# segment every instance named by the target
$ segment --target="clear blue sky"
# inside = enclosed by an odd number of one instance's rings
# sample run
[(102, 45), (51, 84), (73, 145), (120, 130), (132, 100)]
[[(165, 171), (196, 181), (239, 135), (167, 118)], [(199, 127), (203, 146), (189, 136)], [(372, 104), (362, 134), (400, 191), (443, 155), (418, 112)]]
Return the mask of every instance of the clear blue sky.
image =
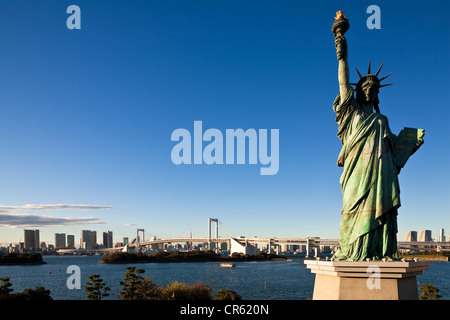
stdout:
[[(206, 235), (207, 218), (218, 218), (227, 233), (250, 236), (338, 238), (342, 200), (339, 180), (342, 170), (335, 164), (341, 147), (331, 105), (338, 92), (337, 63), (331, 27), (336, 10), (344, 11), (352, 25), (347, 33), (351, 82), (357, 82), (356, 68), (365, 73), (370, 58), (374, 69), (385, 62), (381, 75), (394, 72), (387, 80), (395, 85), (380, 90), (380, 109), (389, 119), (392, 131), (397, 134), (404, 126), (426, 129), (425, 143), (409, 161), (399, 176), (402, 206), (399, 210), (399, 239), (403, 241), (405, 231), (431, 229), (435, 238), (440, 227), (450, 232), (450, 196), (449, 1), (437, 1), (224, 1), (9, 1), (1, 0), (0, 6), (0, 206), (0, 243), (23, 241), (23, 228), (11, 219), (31, 224), (41, 230), (41, 240), (54, 243), (54, 232), (74, 234), (78, 243), (81, 229), (113, 230), (115, 242), (124, 236), (133, 237), (137, 226), (158, 237)], [(170, 139), (173, 130), (184, 127), (192, 132), (195, 119), (203, 121), (203, 129), (280, 129), (279, 173), (272, 176), (259, 175), (260, 165), (173, 165), (170, 154), (175, 143)], [(66, 8), (73, 3), (81, 8), (81, 30), (68, 30)], [(375, 3), (381, 8), (381, 30), (368, 30), (366, 8)], [(66, 209), (23, 205), (71, 204)]]

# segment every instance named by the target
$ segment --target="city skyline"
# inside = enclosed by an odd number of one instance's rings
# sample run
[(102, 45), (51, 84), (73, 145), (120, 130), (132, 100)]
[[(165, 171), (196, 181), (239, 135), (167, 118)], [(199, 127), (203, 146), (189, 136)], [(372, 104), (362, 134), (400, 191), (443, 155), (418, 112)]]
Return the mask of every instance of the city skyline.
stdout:
[[(55, 249), (62, 248), (75, 247), (79, 248), (92, 249), (96, 246), (100, 245), (106, 248), (112, 248), (114, 244), (120, 242), (113, 242), (112, 239), (113, 232), (109, 230), (102, 231), (102, 237), (103, 241), (101, 243), (97, 241), (97, 230), (80, 230), (79, 243), (74, 240), (78, 238), (73, 234), (59, 233), (54, 233), (54, 241), (46, 241), (40, 240), (40, 229), (23, 229), (23, 241), (17, 241), (9, 243), (9, 245), (18, 245), (22, 244), (25, 249), (36, 249), (41, 248), (41, 244), (45, 244), (46, 246), (51, 245), (55, 247)], [(128, 237), (123, 237), (121, 242), (128, 241)], [(0, 243), (0, 247), (5, 246)], [(82, 237), (87, 237), (87, 239)]]
[[(421, 241), (448, 242), (444, 227), (439, 229), (438, 235), (433, 236), (433, 230), (425, 229), (406, 231), (403, 238), (400, 236), (397, 241)], [(96, 233), (99, 230), (92, 230), (80, 229), (81, 236), (77, 238), (74, 234), (58, 233), (58, 232), (54, 234), (54, 241), (46, 241), (42, 240), (37, 242), (53, 245), (57, 248), (57, 236), (64, 235), (64, 241), (69, 247), (69, 237), (74, 238), (74, 246), (77, 248), (83, 248), (83, 233), (84, 231)], [(133, 239), (136, 234), (127, 236), (116, 237), (112, 237), (113, 241), (107, 240), (105, 246), (105, 235), (108, 235), (110, 239), (114, 232), (110, 230), (103, 230), (101, 239), (104, 240), (100, 243), (96, 240), (95, 245), (101, 245), (107, 248), (110, 248), (117, 244), (123, 244), (125, 240)], [(0, 243), (0, 247), (4, 247), (10, 245), (16, 245), (23, 241), (13, 241), (6, 243)], [(229, 238), (229, 236), (218, 233), (218, 237), (223, 238)], [(31, 231), (40, 231), (39, 229), (27, 230), (29, 229), (23, 229), (24, 233)], [(298, 238), (319, 237), (316, 235), (309, 235)], [(146, 235), (145, 240), (151, 239), (155, 235)], [(197, 237), (208, 237), (208, 235), (197, 235)], [(216, 233), (212, 233), (212, 237), (215, 237)], [(332, 240), (338, 240), (338, 238), (332, 238)], [(136, 228), (141, 232), (143, 229)], [(171, 238), (177, 238), (177, 236), (172, 236)], [(281, 236), (275, 238), (285, 238)], [(38, 232), (38, 238), (41, 236)], [(77, 243), (76, 239), (80, 239)], [(162, 237), (155, 237), (160, 239)], [(96, 235), (94, 239), (97, 239)], [(320, 237), (318, 238), (327, 239)]]
[[(19, 0), (0, 3), (0, 69), (0, 97), (2, 101), (0, 123), (0, 168), (2, 175), (0, 186), (0, 244), (19, 242), (25, 228), (41, 230), (41, 240), (53, 241), (54, 233), (78, 234), (81, 229), (112, 230), (115, 239), (134, 236), (137, 227), (156, 237), (188, 236), (211, 218), (218, 218), (225, 228), (237, 236), (339, 238), (342, 198), (339, 180), (343, 169), (335, 165), (341, 148), (332, 103), (339, 90), (337, 74), (338, 66), (331, 27), (337, 10), (342, 10), (351, 22), (347, 34), (351, 82), (358, 78), (355, 67), (364, 71), (369, 62), (377, 66), (384, 62), (383, 75), (393, 72), (389, 79), (394, 85), (381, 89), (380, 112), (386, 114), (394, 135), (405, 127), (425, 129), (424, 146), (410, 158), (399, 175), (401, 206), (398, 211), (398, 239), (404, 239), (405, 231), (427, 229), (437, 235), (440, 228), (450, 231), (450, 154), (449, 97), (445, 93), (450, 86), (448, 53), (450, 49), (447, 10), (450, 4), (394, 3), (384, 0), (377, 3), (381, 10), (381, 29), (369, 29), (367, 25), (369, 1), (351, 2), (247, 1), (240, 3), (221, 1), (212, 3), (208, 1), (137, 2), (77, 1), (81, 14), (81, 29), (68, 29), (66, 22), (69, 16), (66, 2), (31, 3)], [(203, 130), (216, 129), (224, 134), (229, 129), (279, 130), (279, 161), (275, 175), (260, 175), (261, 164), (206, 164), (177, 165), (172, 161), (171, 152), (178, 142), (170, 139), (174, 131), (183, 127), (193, 135), (195, 121), (202, 121)], [(203, 136), (203, 149), (210, 144)]]

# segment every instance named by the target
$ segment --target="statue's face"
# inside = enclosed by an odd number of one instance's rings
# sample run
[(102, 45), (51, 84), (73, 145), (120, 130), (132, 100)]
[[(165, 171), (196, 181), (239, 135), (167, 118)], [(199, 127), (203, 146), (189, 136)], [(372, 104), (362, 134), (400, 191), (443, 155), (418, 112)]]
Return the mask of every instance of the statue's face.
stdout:
[(369, 83), (361, 88), (363, 99), (364, 103), (372, 103), (374, 102), (376, 97), (377, 97), (378, 91), (377, 85), (373, 83)]

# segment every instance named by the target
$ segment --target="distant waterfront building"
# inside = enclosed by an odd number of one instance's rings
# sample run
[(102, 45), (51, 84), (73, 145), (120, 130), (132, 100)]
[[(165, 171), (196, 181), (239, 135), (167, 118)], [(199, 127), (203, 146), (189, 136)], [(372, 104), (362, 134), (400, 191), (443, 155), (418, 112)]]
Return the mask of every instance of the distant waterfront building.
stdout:
[(240, 253), (244, 254), (255, 255), (257, 252), (258, 254), (258, 249), (254, 246), (246, 241), (244, 244), (243, 244), (232, 238), (231, 237), (231, 242), (230, 255), (232, 255), (234, 253)]
[(421, 230), (419, 233), (419, 241), (424, 242), (431, 242), (432, 240), (432, 234), (431, 230)]
[(24, 249), (29, 250), (39, 250), (40, 248), (40, 244), (39, 231), (38, 229), (28, 230), (29, 229), (24, 229)]
[(439, 238), (439, 242), (444, 242), (446, 241), (445, 232), (443, 228), (440, 229)]
[(72, 249), (75, 248), (75, 236), (73, 235), (67, 235), (67, 247)]
[(65, 248), (66, 246), (66, 234), (64, 233), (55, 233), (55, 248)]
[(410, 242), (416, 242), (417, 240), (417, 231), (407, 231), (405, 235), (405, 241)]
[(123, 242), (123, 246), (124, 246), (128, 244), (129, 244), (129, 238), (127, 237), (123, 237), (123, 241), (121, 242)]
[(103, 234), (103, 247), (106, 248), (112, 248), (113, 246), (113, 235), (112, 231), (104, 231)]

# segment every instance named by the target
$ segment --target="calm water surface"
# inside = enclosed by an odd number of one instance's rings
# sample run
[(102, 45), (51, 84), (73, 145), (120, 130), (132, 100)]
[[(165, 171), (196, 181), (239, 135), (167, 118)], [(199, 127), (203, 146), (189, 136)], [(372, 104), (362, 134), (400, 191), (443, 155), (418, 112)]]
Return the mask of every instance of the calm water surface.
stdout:
[[(211, 286), (214, 293), (223, 288), (228, 288), (237, 292), (243, 299), (254, 300), (264, 300), (268, 299), (283, 300), (303, 300), (313, 297), (314, 275), (304, 266), (303, 259), (294, 256), (291, 261), (236, 262), (236, 268), (226, 268), (220, 267), (218, 262), (154, 263), (143, 263), (131, 264), (137, 268), (142, 268), (146, 271), (144, 275), (150, 276), (157, 285), (165, 286), (174, 280), (188, 284), (200, 281)], [(88, 276), (94, 273), (100, 274), (107, 286), (111, 288), (109, 299), (117, 299), (117, 294), (121, 289), (120, 282), (124, 277), (128, 264), (102, 264), (98, 263), (100, 256), (44, 256), (44, 261), (48, 264), (31, 266), (0, 266), (0, 277), (10, 276), (14, 292), (19, 292), (26, 288), (34, 288), (38, 285), (50, 290), (52, 298), (56, 300), (86, 300), (84, 285), (88, 280)], [(417, 277), (419, 287), (423, 283), (433, 284), (439, 289), (443, 299), (450, 300), (450, 262), (434, 262), (423, 275)], [(68, 290), (66, 283), (67, 279), (71, 275), (66, 272), (69, 265), (76, 265), (80, 267), (81, 273), (81, 289)]]

